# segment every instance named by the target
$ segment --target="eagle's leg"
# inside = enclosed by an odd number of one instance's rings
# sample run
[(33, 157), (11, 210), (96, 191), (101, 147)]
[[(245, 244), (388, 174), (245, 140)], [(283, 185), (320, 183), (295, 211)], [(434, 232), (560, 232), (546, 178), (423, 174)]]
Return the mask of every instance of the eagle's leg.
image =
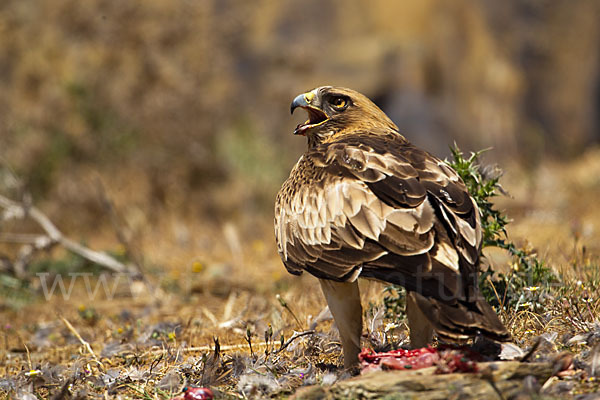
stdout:
[(421, 348), (430, 343), (433, 337), (433, 326), (423, 313), (418, 306), (414, 297), (415, 293), (411, 291), (407, 291), (406, 300), (406, 312), (410, 333), (411, 348)]
[(319, 279), (322, 290), (339, 331), (343, 349), (344, 359), (344, 368), (349, 369), (358, 364), (358, 355), (360, 351), (360, 341), (362, 333), (362, 310), (358, 282), (338, 282), (330, 280)]

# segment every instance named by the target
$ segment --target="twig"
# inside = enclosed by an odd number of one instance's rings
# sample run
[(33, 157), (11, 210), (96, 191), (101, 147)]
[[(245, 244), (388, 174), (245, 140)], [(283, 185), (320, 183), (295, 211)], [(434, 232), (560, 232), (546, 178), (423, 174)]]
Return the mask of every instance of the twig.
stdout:
[(501, 300), (493, 282), (489, 275), (486, 277), (488, 282), (491, 286), (502, 311), (506, 318), (506, 311), (504, 308), (504, 300), (505, 299)]
[[(215, 346), (198, 346), (196, 347), (189, 347), (177, 350), (181, 353), (191, 353), (213, 351)], [(244, 350), (249, 349), (249, 345), (247, 344), (242, 344), (228, 345), (220, 346), (220, 351)], [(165, 348), (154, 350), (143, 354), (148, 355), (154, 356), (164, 354), (168, 354), (174, 349), (166, 349)], [(256, 343), (253, 343), (252, 346), (254, 348), (267, 346), (267, 342), (260, 342)]]
[(69, 330), (80, 342), (92, 357), (92, 358), (97, 364), (100, 368), (102, 370), (104, 369), (102, 364), (98, 359), (93, 350), (88, 342), (84, 340), (78, 332), (71, 324), (67, 319), (61, 316), (61, 320), (62, 320)]
[(28, 362), (29, 369), (33, 371), (33, 367), (30, 355), (30, 351), (29, 351), (28, 347), (20, 334), (19, 337), (26, 351), (27, 358)]
[(237, 295), (233, 290), (228, 297), (227, 301), (224, 307), (223, 315), (222, 319), (225, 321), (230, 320), (231, 315), (233, 310), (233, 308), (237, 299)]
[(52, 223), (48, 217), (35, 207), (25, 204), (21, 204), (0, 195), (0, 207), (5, 208), (5, 215), (8, 214), (15, 218), (24, 218), (28, 216), (37, 223), (46, 232), (48, 239), (48, 246), (52, 243), (58, 243), (70, 251), (90, 261), (116, 272), (122, 273), (133, 272), (131, 267), (122, 263), (105, 253), (94, 251), (64, 236), (56, 226)]
[[(294, 341), (300, 337), (316, 333), (315, 329), (301, 332), (294, 335), (284, 343), (281, 346), (274, 354), (277, 354), (284, 350)], [(188, 347), (177, 350), (181, 353), (190, 353), (214, 351), (214, 346), (205, 346)], [(242, 350), (249, 350), (250, 346), (247, 342), (242, 344), (222, 345), (219, 348), (221, 352), (225, 351)], [(174, 349), (162, 348), (143, 353), (147, 355), (155, 356), (159, 355), (168, 354)], [(253, 342), (252, 347), (253, 349), (265, 347), (269, 346), (269, 343), (265, 342)]]
[(215, 315), (207, 308), (203, 306), (202, 306), (201, 310), (204, 315), (216, 326), (218, 325), (218, 321)]
[(286, 309), (292, 316), (296, 322), (297, 324), (299, 329), (304, 329), (303, 325), (295, 314), (285, 300), (280, 294), (276, 294), (276, 298), (284, 309)]
[(295, 340), (303, 336), (310, 335), (308, 334), (313, 334), (317, 331), (313, 330), (309, 330), (307, 331), (306, 331), (294, 334), (291, 338), (286, 341), (276, 352), (276, 354), (280, 353), (282, 351), (286, 348)]
[(41, 240), (48, 237), (46, 235), (34, 234), (5, 233), (0, 232), (0, 242), (9, 243), (30, 244), (34, 244)]

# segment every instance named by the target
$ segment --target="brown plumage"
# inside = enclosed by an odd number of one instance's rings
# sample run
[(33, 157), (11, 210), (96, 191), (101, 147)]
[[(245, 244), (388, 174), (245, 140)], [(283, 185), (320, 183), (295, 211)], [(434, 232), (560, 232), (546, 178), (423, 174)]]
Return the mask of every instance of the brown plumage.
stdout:
[(350, 89), (325, 86), (298, 96), (292, 103), (292, 111), (299, 106), (307, 111), (310, 119), (297, 127), (294, 133), (307, 136), (309, 148), (300, 159), (277, 195), (275, 207), (275, 234), (279, 253), (288, 271), (295, 275), (307, 271), (318, 278), (341, 335), (346, 368), (356, 363), (362, 329), (361, 310), (357, 277), (370, 278), (404, 286), (408, 291), (407, 311), (413, 346), (424, 346), (431, 338), (433, 328), (443, 340), (462, 342), (480, 333), (495, 340), (508, 340), (510, 336), (493, 310), (480, 295), (477, 285), (481, 232), (478, 208), (458, 175), (442, 161), (409, 143), (390, 119), (366, 97)]

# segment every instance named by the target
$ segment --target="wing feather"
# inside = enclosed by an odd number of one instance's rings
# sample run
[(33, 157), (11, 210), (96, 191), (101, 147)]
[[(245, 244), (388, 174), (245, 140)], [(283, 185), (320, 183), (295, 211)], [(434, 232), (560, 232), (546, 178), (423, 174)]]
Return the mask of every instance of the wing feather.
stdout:
[(364, 236), (375, 241), (377, 241), (381, 233), (385, 228), (385, 220), (378, 217), (368, 206), (363, 204), (363, 205), (355, 215), (349, 217), (349, 219), (353, 226)]
[(342, 127), (341, 131), (332, 131), (317, 140), (309, 138), (309, 149), (300, 159), (277, 195), (275, 210), (275, 235), (280, 256), (289, 272), (296, 274), (306, 271), (320, 278), (352, 282), (360, 276), (402, 285), (415, 293), (415, 304), (429, 319), (442, 339), (461, 340), (471, 337), (480, 332), (503, 341), (510, 337), (493, 310), (478, 294), (477, 276), (482, 235), (478, 208), (458, 174), (443, 161), (413, 146), (397, 132), (395, 127), (384, 114), (354, 114), (359, 108), (332, 122)]
[(280, 254), (291, 273), (303, 269), (322, 278), (337, 279), (355, 279), (357, 274), (415, 287), (418, 281), (426, 279), (431, 287), (429, 295), (435, 295), (436, 278), (443, 277), (444, 295), (452, 294), (458, 299), (460, 275), (476, 271), (481, 235), (478, 220), (478, 210), (462, 182), (453, 170), (436, 158), (397, 138), (355, 134), (335, 142), (321, 145), (307, 152), (299, 161), (278, 195), (276, 209), (276, 237)]

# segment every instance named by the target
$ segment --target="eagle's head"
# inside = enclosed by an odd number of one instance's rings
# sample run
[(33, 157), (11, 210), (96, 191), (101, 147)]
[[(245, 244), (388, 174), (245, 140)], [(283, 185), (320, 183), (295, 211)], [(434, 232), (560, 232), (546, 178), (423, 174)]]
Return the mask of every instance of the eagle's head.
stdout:
[(333, 139), (348, 132), (369, 132), (374, 134), (381, 133), (397, 132), (398, 128), (387, 116), (384, 112), (365, 96), (353, 90), (347, 88), (327, 86), (322, 86), (297, 96), (291, 104), (291, 112), (300, 107), (308, 111), (308, 120), (296, 127), (294, 133), (308, 137), (309, 145), (325, 142)]

